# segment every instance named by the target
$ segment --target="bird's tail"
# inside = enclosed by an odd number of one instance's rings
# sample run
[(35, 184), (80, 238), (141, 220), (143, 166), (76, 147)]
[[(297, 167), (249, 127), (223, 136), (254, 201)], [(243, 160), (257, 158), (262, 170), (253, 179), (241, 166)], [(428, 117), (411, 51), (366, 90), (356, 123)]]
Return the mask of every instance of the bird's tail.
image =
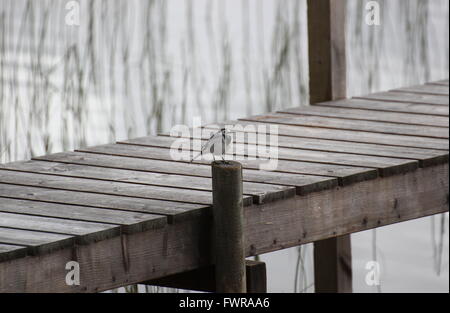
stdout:
[(202, 151), (200, 152), (195, 156), (191, 159), (190, 163), (191, 163), (197, 158), (201, 155), (202, 155)]

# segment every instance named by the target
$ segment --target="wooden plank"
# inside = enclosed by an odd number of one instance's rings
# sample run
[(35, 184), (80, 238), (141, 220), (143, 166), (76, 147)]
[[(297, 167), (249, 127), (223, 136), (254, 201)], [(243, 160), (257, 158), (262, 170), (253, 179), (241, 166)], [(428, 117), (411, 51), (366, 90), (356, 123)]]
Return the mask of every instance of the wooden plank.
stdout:
[(382, 101), (399, 102), (411, 103), (422, 104), (427, 104), (447, 106), (449, 105), (449, 100), (448, 96), (429, 95), (423, 94), (422, 95), (418, 94), (412, 94), (393, 92), (383, 92), (377, 93), (367, 95), (360, 97), (356, 97), (354, 98), (370, 99)]
[(434, 85), (449, 86), (449, 81), (447, 80), (439, 80), (441, 81), (437, 81), (429, 83), (428, 84)]
[(27, 253), (27, 249), (25, 246), (21, 246), (5, 244), (0, 244), (0, 262), (2, 262), (16, 258), (26, 257)]
[(430, 138), (385, 134), (366, 132), (350, 131), (338, 129), (330, 129), (318, 127), (299, 126), (271, 123), (261, 120), (254, 120), (250, 121), (240, 120), (238, 122), (223, 124), (226, 125), (234, 125), (239, 124), (245, 126), (249, 126), (258, 127), (258, 125), (265, 125), (268, 127), (270, 124), (277, 125), (278, 129), (278, 134), (282, 136), (288, 136), (296, 138), (311, 138), (337, 140), (347, 142), (368, 143), (391, 146), (407, 147), (416, 148), (449, 151), (449, 145), (448, 140), (435, 138)]
[(309, 60), (309, 77), (310, 103), (313, 104), (319, 102), (330, 100), (346, 98), (346, 70), (345, 37), (345, 7), (340, 0), (308, 0), (308, 38)]
[[(400, 158), (412, 160), (418, 160), (420, 167), (430, 166), (448, 162), (448, 152), (436, 150), (415, 148), (361, 143), (340, 141), (329, 139), (309, 138), (282, 136), (278, 136), (278, 146), (283, 148), (300, 149), (315, 151), (334, 152), (358, 155), (366, 155), (394, 158)], [(241, 136), (237, 136), (237, 142), (258, 143), (256, 136), (246, 136), (242, 139)], [(255, 133), (256, 129), (247, 128), (236, 132), (246, 134)], [(203, 139), (208, 136), (207, 132), (202, 132)], [(191, 136), (181, 137), (178, 138), (192, 138)], [(167, 137), (170, 135), (164, 135)]]
[[(34, 216), (19, 214), (0, 212), (0, 228), (7, 228), (54, 233), (65, 235), (71, 235), (76, 236), (76, 243), (81, 244), (88, 244), (95, 241), (105, 240), (105, 239), (120, 235), (120, 226), (112, 224), (99, 223), (69, 220), (65, 219)], [(19, 244), (14, 242), (9, 242), (13, 244)]]
[(431, 138), (445, 139), (449, 138), (448, 129), (437, 127), (397, 124), (369, 121), (348, 120), (318, 116), (304, 116), (275, 113), (243, 118), (242, 120), (249, 121), (260, 121), (277, 124), (300, 126), (320, 127), (324, 128), (346, 130), (351, 131), (368, 132), (384, 134), (389, 134)]
[[(406, 171), (415, 170), (418, 166), (417, 162), (409, 160), (368, 156), (362, 155), (356, 155), (340, 153), (324, 152), (285, 148), (278, 147), (278, 160), (315, 162), (321, 162), (329, 164), (357, 166), (366, 167), (377, 168), (382, 176), (386, 176), (401, 173)], [(181, 144), (181, 140), (172, 137), (154, 136), (149, 136), (120, 142), (123, 144), (135, 145), (147, 147), (157, 147), (170, 148), (175, 141)], [(233, 144), (228, 154), (240, 155), (242, 156), (246, 154), (257, 155), (258, 145), (253, 145)], [(186, 138), (183, 142), (192, 147), (194, 142)], [(201, 142), (206, 142), (206, 139)], [(199, 151), (200, 149), (194, 150)]]
[(354, 109), (361, 109), (373, 111), (388, 112), (406, 113), (413, 114), (437, 116), (442, 116), (449, 117), (449, 108), (445, 106), (437, 106), (425, 104), (418, 104), (398, 102), (394, 102), (382, 101), (366, 99), (347, 99), (345, 100), (336, 101), (330, 102), (323, 102), (317, 105), (328, 107), (334, 107)]
[[(43, 232), (13, 229), (0, 227), (0, 243), (25, 246), (27, 247), (27, 253), (34, 255), (49, 253), (64, 248), (73, 246), (75, 238), (74, 236), (65, 235)], [(2, 278), (6, 276), (1, 275)]]
[(449, 86), (437, 85), (425, 84), (427, 85), (421, 85), (401, 88), (390, 90), (392, 92), (399, 92), (414, 93), (421, 94), (438, 95), (449, 96)]
[[(16, 162), (3, 165), (0, 165), (0, 169), (5, 168), (13, 170), (35, 173), (40, 173), (81, 178), (89, 178), (97, 180), (120, 182), (149, 186), (153, 186), (172, 187), (192, 190), (207, 191), (212, 191), (211, 184), (211, 180), (205, 177), (188, 176), (147, 172), (146, 173), (135, 171), (111, 168), (106, 172), (104, 168), (92, 166), (85, 166), (74, 164), (69, 164), (41, 161), (29, 161), (25, 162)], [(244, 185), (244, 194), (253, 197), (255, 203), (262, 203), (292, 196), (296, 193), (295, 187), (245, 182)]]
[[(75, 152), (70, 153), (60, 153), (34, 158), (37, 160), (44, 160), (58, 162), (68, 164), (74, 164), (94, 166), (111, 169), (124, 169), (145, 172), (152, 172), (166, 174), (175, 174), (211, 178), (211, 171), (210, 167), (199, 164), (191, 164), (187, 167), (185, 163), (159, 160), (142, 159), (131, 157)], [(296, 187), (297, 194), (304, 194), (312, 192), (335, 187), (337, 184), (337, 178), (318, 176), (311, 176), (295, 174), (285, 174), (281, 175), (273, 172), (249, 170), (243, 170), (244, 177), (244, 181), (261, 183), (276, 184)]]
[[(102, 208), (162, 215), (163, 218), (167, 217), (170, 223), (207, 211), (211, 207), (208, 205), (192, 204), (166, 201), (125, 197), (64, 190), (58, 190), (46, 188), (20, 185), (22, 186), (0, 183), (0, 197), (27, 200), (35, 200), (44, 202), (85, 206), (96, 208)], [(154, 222), (158, 223), (158, 219)]]
[(444, 127), (449, 128), (449, 118), (442, 116), (434, 116), (402, 113), (378, 111), (372, 111), (360, 109), (350, 109), (335, 107), (326, 107), (318, 105), (307, 107), (299, 107), (281, 110), (277, 112), (280, 113), (298, 115), (306, 115), (330, 117), (352, 120), (374, 121), (398, 124), (417, 125), (423, 126)]
[[(333, 177), (338, 178), (340, 184), (343, 185), (352, 183), (363, 180), (377, 178), (377, 171), (373, 169), (361, 167), (342, 166), (318, 163), (300, 162), (278, 160), (275, 172), (284, 173), (307, 174)], [(149, 148), (139, 146), (111, 144), (106, 145), (84, 148), (76, 151), (109, 155), (124, 156), (148, 159), (167, 160), (172, 160), (169, 149), (157, 148), (153, 147)], [(260, 164), (268, 162), (264, 160), (247, 160), (239, 158), (239, 161), (245, 169), (260, 169)], [(198, 164), (204, 164), (204, 166), (209, 166), (210, 161), (194, 161)], [(184, 159), (191, 160), (191, 153), (185, 152)], [(185, 160), (186, 166), (191, 166), (190, 162)]]
[(100, 208), (85, 207), (73, 205), (65, 205), (45, 202), (4, 198), (0, 198), (0, 212), (5, 212), (47, 217), (52, 217), (80, 221), (97, 222), (121, 225), (121, 233), (131, 234), (135, 232), (148, 230), (157, 227), (163, 227), (166, 223), (166, 218), (160, 215), (148, 214), (134, 212), (114, 210)]
[[(145, 186), (141, 185), (117, 182), (61, 176), (42, 174), (12, 171), (0, 167), (0, 182), (5, 183), (28, 186), (42, 187), (60, 190), (78, 191), (98, 194), (118, 196), (143, 199), (162, 200), (173, 201), (183, 203), (201, 204), (212, 205), (212, 196), (211, 192), (194, 190), (190, 190), (153, 186)], [(243, 199), (244, 205), (250, 205), (252, 202), (252, 198), (244, 195)]]
[[(266, 204), (248, 207), (245, 211), (245, 231), (247, 256), (269, 252), (298, 245), (391, 224), (416, 218), (448, 211), (448, 163), (439, 166), (425, 168), (404, 174), (359, 183)], [(163, 228), (133, 234), (125, 237), (127, 244), (125, 253), (122, 247), (124, 239), (116, 237), (88, 245), (81, 245), (37, 257), (28, 257), (0, 263), (0, 292), (97, 292), (191, 270), (211, 264), (210, 253), (210, 245), (211, 219), (203, 216), (180, 223), (169, 225)], [(53, 270), (71, 260), (75, 260), (80, 263), (81, 282), (80, 286), (66, 286), (65, 281), (66, 271)], [(124, 258), (128, 259), (129, 267), (124, 267)], [(148, 243), (148, 238), (152, 238), (152, 244)]]

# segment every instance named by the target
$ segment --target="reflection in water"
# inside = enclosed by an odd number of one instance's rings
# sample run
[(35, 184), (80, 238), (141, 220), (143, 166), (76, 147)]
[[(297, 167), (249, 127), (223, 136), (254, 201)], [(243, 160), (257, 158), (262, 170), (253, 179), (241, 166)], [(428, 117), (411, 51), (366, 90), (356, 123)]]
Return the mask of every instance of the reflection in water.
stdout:
[(298, 256), (295, 273), (294, 288), (294, 293), (304, 293), (313, 290), (314, 286), (314, 282), (309, 282), (309, 278), (307, 268), (306, 270), (305, 258), (308, 253), (308, 248), (310, 248), (310, 245), (297, 246)]
[[(308, 103), (308, 82), (306, 0), (265, 1), (251, 0), (156, 0), (80, 1), (80, 26), (66, 25), (66, 0), (2, 0), (0, 10), (0, 162), (26, 159), (33, 156), (166, 131), (176, 123), (191, 123), (193, 116), (200, 116), (205, 123), (276, 110), (285, 107), (304, 105)], [(348, 63), (348, 96), (361, 94), (448, 77), (448, 0), (423, 1), (417, 0), (388, 1), (379, 0), (381, 11), (381, 26), (370, 27), (365, 24), (365, 0), (348, 1), (347, 45)], [(305, 292), (314, 290), (311, 257), (312, 246), (308, 245), (260, 257), (264, 260), (289, 263), (295, 273), (279, 268), (277, 273), (283, 284), (269, 278), (269, 290)], [(446, 216), (432, 217), (431, 227), (434, 268), (437, 275), (448, 270), (448, 248), (444, 239)], [(377, 242), (378, 232), (372, 231), (372, 247), (365, 238), (364, 253), (376, 261), (387, 242)], [(146, 291), (158, 292), (163, 289), (152, 288)], [(127, 291), (137, 291), (136, 287), (129, 287)], [(293, 250), (295, 255), (291, 262), (290, 255)]]
[[(436, 273), (436, 275), (440, 276), (442, 269), (443, 265), (444, 241), (446, 223), (446, 218), (448, 218), (448, 214), (442, 214), (439, 216), (431, 216), (431, 233), (433, 252), (434, 265), (434, 269)], [(438, 229), (436, 230), (436, 219), (439, 219)], [(436, 232), (437, 230), (437, 239), (436, 236)]]
[[(377, 248), (378, 250), (377, 243), (377, 236), (376, 238), (377, 233), (377, 229), (373, 229), (372, 232), (372, 260), (376, 262), (380, 262), (379, 261), (377, 254)], [(381, 281), (380, 279), (379, 285), (376, 285), (377, 291), (379, 293), (381, 293)]]

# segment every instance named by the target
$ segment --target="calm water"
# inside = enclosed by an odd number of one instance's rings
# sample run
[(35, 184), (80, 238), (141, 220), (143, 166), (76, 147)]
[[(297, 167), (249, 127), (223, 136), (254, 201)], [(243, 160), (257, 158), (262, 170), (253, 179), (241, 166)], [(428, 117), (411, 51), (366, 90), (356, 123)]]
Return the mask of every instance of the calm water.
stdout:
[[(306, 0), (185, 0), (79, 1), (79, 25), (66, 25), (66, 15), (75, 12), (65, 6), (73, 1), (49, 0), (0, 0), (0, 162), (25, 159), (31, 156), (66, 150), (169, 130), (176, 123), (191, 123), (193, 116), (201, 116), (205, 123), (307, 104), (308, 88)], [(365, 0), (348, 0), (347, 46), (348, 62), (348, 95), (355, 95), (433, 80), (448, 78), (449, 41), (448, 36), (449, 5), (447, 0), (417, 0), (379, 1), (381, 9), (381, 26), (371, 27), (365, 24)], [(411, 291), (449, 291), (448, 214), (413, 221), (353, 235), (352, 240), (355, 291), (366, 292)], [(269, 291), (313, 292), (312, 245), (307, 245), (261, 256), (268, 263)], [(381, 287), (368, 287), (364, 282), (366, 262), (375, 259), (381, 264)]]

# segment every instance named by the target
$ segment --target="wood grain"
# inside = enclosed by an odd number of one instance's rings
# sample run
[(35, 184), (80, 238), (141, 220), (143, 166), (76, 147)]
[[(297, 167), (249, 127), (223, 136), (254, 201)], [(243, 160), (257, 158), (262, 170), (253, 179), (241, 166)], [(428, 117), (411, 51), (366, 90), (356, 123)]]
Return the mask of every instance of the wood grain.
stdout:
[(396, 89), (391, 90), (389, 91), (395, 92), (399, 92), (414, 93), (421, 94), (438, 95), (449, 96), (449, 86), (439, 85), (435, 85), (428, 84), (424, 85), (421, 85)]
[(331, 107), (347, 108), (352, 109), (361, 109), (373, 111), (388, 112), (404, 113), (413, 114), (417, 114), (421, 116), (427, 115), (436, 116), (440, 116), (449, 117), (449, 108), (445, 106), (436, 106), (425, 104), (419, 104), (400, 102), (381, 101), (377, 100), (363, 99), (357, 99), (349, 99), (338, 101), (328, 102), (324, 102), (320, 103), (320, 106)]
[[(33, 255), (49, 253), (64, 248), (73, 246), (75, 240), (74, 236), (65, 235), (43, 232), (6, 228), (0, 227), (0, 242), (4, 244), (19, 245), (27, 247), (27, 253)], [(6, 276), (0, 275), (2, 279)]]
[(385, 134), (366, 132), (351, 131), (338, 129), (330, 129), (326, 128), (279, 124), (272, 123), (260, 120), (246, 120), (242, 119), (237, 123), (230, 124), (252, 125), (257, 126), (263, 124), (269, 126), (270, 124), (277, 125), (278, 129), (278, 135), (287, 136), (298, 138), (313, 138), (335, 140), (347, 142), (367, 143), (391, 146), (407, 147), (449, 151), (449, 142), (445, 139), (417, 137), (400, 135)]
[[(42, 160), (53, 161), (68, 164), (74, 164), (95, 166), (105, 168), (124, 169), (145, 172), (152, 172), (166, 174), (174, 174), (203, 177), (211, 177), (211, 171), (210, 167), (200, 164), (191, 164), (187, 167), (185, 163), (161, 160), (99, 154), (75, 152), (69, 153), (60, 153), (34, 158), (37, 160)], [(297, 193), (300, 194), (331, 188), (337, 185), (337, 178), (318, 176), (311, 176), (295, 174), (286, 174), (280, 175), (279, 173), (255, 170), (247, 170), (243, 169), (244, 178), (244, 182), (252, 182), (274, 184), (296, 187)]]
[(449, 97), (447, 96), (430, 95), (424, 94), (413, 94), (394, 92), (382, 92), (358, 97), (354, 97), (356, 98), (371, 99), (383, 101), (402, 102), (409, 103), (426, 104), (448, 106), (449, 104)]
[[(0, 228), (6, 228), (26, 230), (60, 234), (65, 235), (71, 235), (76, 236), (76, 242), (80, 244), (88, 244), (95, 241), (105, 240), (105, 239), (120, 235), (120, 228), (118, 225), (70, 220), (57, 218), (42, 217), (19, 214), (0, 212)], [(7, 243), (23, 245), (22, 239), (18, 237), (15, 243), (13, 238)]]
[(25, 257), (27, 254), (27, 247), (7, 244), (0, 244), (0, 262), (3, 262), (11, 259)]
[(43, 202), (81, 206), (96, 208), (102, 208), (141, 213), (148, 213), (162, 216), (155, 218), (155, 223), (160, 224), (159, 218), (168, 218), (170, 223), (197, 214), (201, 211), (209, 209), (210, 205), (191, 204), (148, 199), (130, 198), (117, 196), (71, 191), (21, 185), (16, 185), (0, 183), (0, 197), (27, 200), (35, 200)]
[(377, 111), (373, 111), (362, 109), (350, 109), (335, 107), (328, 107), (317, 105), (309, 107), (300, 107), (281, 110), (279, 113), (298, 115), (306, 115), (330, 117), (351, 120), (376, 121), (397, 124), (402, 124), (423, 126), (442, 127), (449, 128), (449, 117), (424, 115), (404, 113)]
[[(245, 209), (245, 220), (246, 252), (247, 256), (264, 253), (319, 240), (448, 211), (448, 164), (421, 169), (408, 173), (359, 183), (262, 205), (254, 205)], [(182, 223), (168, 225), (163, 228), (108, 239), (89, 245), (84, 245), (63, 249), (37, 257), (22, 258), (0, 263), (0, 292), (96, 292), (195, 269), (211, 264), (209, 246), (210, 218), (200, 216)], [(65, 281), (66, 272), (61, 265), (71, 260), (79, 261), (81, 270), (81, 286), (66, 286)], [(123, 245), (126, 241), (126, 249), (124, 254)], [(148, 243), (148, 238), (152, 238), (152, 244)], [(123, 265), (126, 259), (128, 266)]]
[(341, 130), (386, 134), (397, 135), (432, 138), (445, 139), (449, 139), (448, 129), (438, 127), (411, 125), (386, 123), (381, 122), (354, 120), (348, 120), (336, 118), (319, 116), (309, 116), (293, 115), (277, 113), (268, 114), (249, 117), (242, 119), (246, 121), (261, 121), (270, 123), (299, 126), (304, 126), (317, 127)]
[[(345, 165), (367, 167), (377, 168), (382, 176), (386, 176), (396, 174), (407, 171), (416, 169), (418, 165), (416, 162), (410, 160), (389, 158), (378, 157), (362, 155), (356, 155), (341, 153), (323, 152), (297, 149), (283, 148), (279, 147), (277, 156), (279, 160), (296, 161), (317, 162), (338, 165)], [(145, 147), (157, 147), (170, 148), (176, 140), (178, 143), (193, 147), (193, 141), (187, 139), (182, 142), (178, 139), (170, 137), (161, 137), (149, 136), (120, 142), (123, 144), (144, 146)], [(228, 154), (244, 156), (245, 155), (256, 155), (261, 146), (235, 143), (229, 149)], [(205, 144), (206, 138), (203, 142)]]
[(429, 83), (430, 84), (434, 85), (449, 86), (449, 80), (439, 80), (441, 81), (437, 81)]
[[(312, 175), (327, 176), (337, 178), (340, 184), (343, 185), (352, 183), (363, 180), (372, 179), (377, 177), (377, 171), (373, 169), (361, 167), (345, 166), (333, 165), (320, 163), (298, 162), (277, 160), (277, 168), (272, 172), (291, 174), (289, 173)], [(138, 146), (111, 144), (106, 145), (91, 147), (78, 150), (77, 151), (100, 154), (131, 157), (146, 159), (166, 160), (168, 161), (172, 160), (169, 149), (158, 148), (154, 147), (149, 148)], [(260, 170), (260, 163), (267, 163), (267, 160), (248, 160), (244, 158), (238, 158), (244, 169), (249, 169)], [(184, 162), (186, 166), (193, 166), (189, 161), (192, 154), (184, 152)], [(195, 161), (196, 164), (200, 163), (209, 167), (210, 161)], [(182, 163), (180, 161), (172, 163)]]
[[(448, 152), (430, 149), (415, 148), (399, 146), (391, 146), (367, 143), (353, 142), (343, 141), (341, 136), (337, 136), (338, 139), (328, 139), (301, 137), (294, 137), (283, 135), (278, 135), (278, 146), (283, 148), (302, 149), (315, 151), (334, 152), (349, 154), (360, 155), (379, 156), (415, 160), (419, 161), (419, 165), (423, 167), (435, 165), (448, 162)], [(235, 142), (255, 144), (259, 142), (256, 136), (250, 136), (245, 134), (255, 134), (257, 129), (248, 129), (238, 130), (235, 132), (244, 134), (244, 138), (241, 136), (234, 136)], [(202, 138), (206, 139), (209, 135), (202, 131)], [(193, 138), (190, 136), (184, 136), (181, 134), (179, 138)], [(136, 141), (144, 140), (137, 137)], [(321, 132), (318, 136), (323, 135)], [(398, 141), (400, 145), (402, 141)], [(164, 135), (167, 137), (170, 135)]]
[(70, 220), (79, 221), (96, 222), (114, 224), (121, 226), (121, 232), (130, 234), (134, 232), (142, 231), (165, 225), (165, 218), (158, 215), (140, 213), (134, 212), (114, 210), (102, 208), (96, 208), (64, 204), (60, 204), (38, 201), (4, 198), (0, 198), (0, 212), (5, 212), (23, 214), (35, 216), (52, 217)]
[[(210, 179), (203, 177), (168, 174), (135, 171), (122, 169), (116, 169), (112, 168), (107, 171), (102, 167), (42, 161), (27, 161), (25, 162), (15, 162), (3, 165), (0, 165), (0, 169), (2, 168), (24, 172), (48, 174), (53, 175), (92, 179), (94, 182), (100, 180), (110, 182), (125, 182), (130, 184), (134, 184), (148, 186), (157, 186), (179, 188), (184, 192), (189, 192), (187, 190), (212, 191)], [(291, 196), (295, 194), (295, 188), (291, 186), (284, 186), (246, 182), (244, 185), (244, 194), (254, 198), (255, 203), (262, 203), (279, 199)]]

